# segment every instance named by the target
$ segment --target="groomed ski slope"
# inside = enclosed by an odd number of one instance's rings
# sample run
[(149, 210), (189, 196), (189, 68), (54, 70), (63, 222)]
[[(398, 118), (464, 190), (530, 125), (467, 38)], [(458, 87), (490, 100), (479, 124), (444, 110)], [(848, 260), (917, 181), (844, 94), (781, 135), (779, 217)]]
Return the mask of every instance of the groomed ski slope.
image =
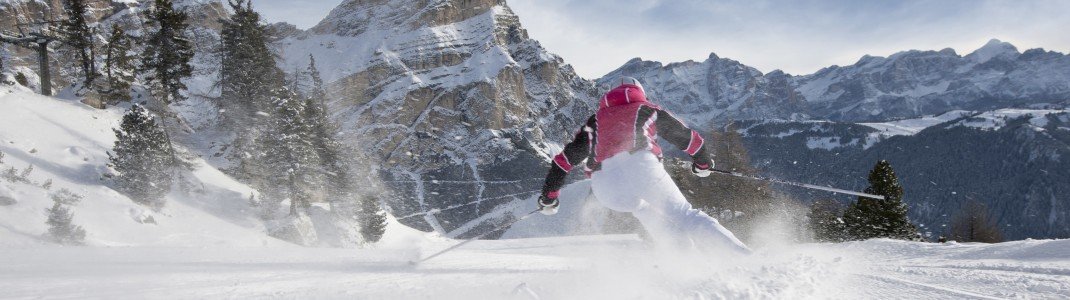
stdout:
[[(26, 182), (0, 181), (0, 196), (16, 199), (17, 203), (0, 206), (0, 299), (215, 299), (219, 298), (468, 299), (689, 299), (747, 298), (932, 299), (993, 298), (1070, 299), (1070, 240), (1021, 241), (998, 244), (935, 244), (880, 240), (839, 244), (783, 244), (774, 236), (755, 247), (758, 253), (745, 258), (658, 251), (634, 235), (595, 235), (606, 213), (595, 201), (584, 200), (588, 182), (574, 183), (562, 191), (562, 212), (552, 217), (537, 215), (510, 229), (503, 240), (475, 242), (415, 267), (407, 263), (459, 242), (416, 231), (391, 221), (383, 241), (368, 249), (302, 248), (266, 236), (244, 203), (251, 189), (227, 177), (201, 160), (189, 175), (198, 185), (191, 194), (172, 193), (163, 212), (147, 211), (105, 185), (101, 178), (122, 109), (94, 110), (72, 101), (39, 96), (21, 88), (0, 89), (0, 150), (6, 154), (2, 168), (36, 166)], [(44, 209), (52, 204), (48, 194), (64, 187), (86, 197), (73, 207), (75, 223), (87, 229), (87, 247), (63, 247), (47, 242)], [(526, 202), (505, 208), (525, 213), (532, 207)], [(54, 182), (49, 190), (42, 187), (49, 178)], [(155, 223), (140, 222), (151, 215)]]
[(992, 245), (972, 244), (929, 244), (884, 240), (836, 244), (807, 244), (761, 249), (754, 256), (729, 260), (721, 257), (679, 256), (653, 251), (633, 235), (611, 235), (478, 241), (417, 266), (409, 266), (407, 260), (451, 245), (454, 241), (427, 238), (413, 232), (407, 239), (394, 234), (379, 249), (247, 248), (123, 248), (45, 247), (0, 249), (0, 298), (154, 299), (259, 298), (315, 299), (320, 298), (369, 299), (802, 299), (1066, 299), (1070, 294), (1070, 240), (1022, 241)]

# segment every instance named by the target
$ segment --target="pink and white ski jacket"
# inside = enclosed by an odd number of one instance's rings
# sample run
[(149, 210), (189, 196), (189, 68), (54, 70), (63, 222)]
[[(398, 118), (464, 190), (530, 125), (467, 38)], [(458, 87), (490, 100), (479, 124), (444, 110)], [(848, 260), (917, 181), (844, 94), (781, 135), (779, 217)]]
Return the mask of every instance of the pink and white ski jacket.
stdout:
[(543, 195), (549, 198), (556, 198), (568, 172), (577, 166), (583, 164), (588, 176), (600, 169), (601, 162), (619, 153), (647, 150), (661, 158), (662, 151), (658, 143), (659, 136), (686, 152), (696, 163), (708, 165), (710, 160), (705, 149), (704, 139), (695, 131), (690, 129), (679, 120), (666, 111), (648, 101), (642, 89), (636, 85), (624, 84), (608, 92), (600, 101), (600, 107), (596, 114), (589, 117), (586, 123), (575, 135), (573, 141), (567, 144), (562, 152), (555, 156), (543, 188)]

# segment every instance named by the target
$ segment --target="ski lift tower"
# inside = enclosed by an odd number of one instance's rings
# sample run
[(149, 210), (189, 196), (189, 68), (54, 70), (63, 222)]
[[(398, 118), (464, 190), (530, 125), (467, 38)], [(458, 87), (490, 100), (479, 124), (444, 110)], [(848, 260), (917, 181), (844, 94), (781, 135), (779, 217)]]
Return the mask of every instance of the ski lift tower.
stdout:
[(44, 33), (44, 31), (32, 32), (27, 33), (23, 31), (22, 26), (27, 25), (51, 25), (56, 21), (45, 21), (47, 22), (25, 23), (16, 24), (20, 32), (17, 34), (12, 34), (5, 32), (0, 32), (0, 42), (7, 43), (32, 50), (37, 52), (38, 56), (41, 95), (51, 96), (52, 87), (51, 87), (49, 59), (49, 46), (52, 42), (59, 41), (61, 38)]

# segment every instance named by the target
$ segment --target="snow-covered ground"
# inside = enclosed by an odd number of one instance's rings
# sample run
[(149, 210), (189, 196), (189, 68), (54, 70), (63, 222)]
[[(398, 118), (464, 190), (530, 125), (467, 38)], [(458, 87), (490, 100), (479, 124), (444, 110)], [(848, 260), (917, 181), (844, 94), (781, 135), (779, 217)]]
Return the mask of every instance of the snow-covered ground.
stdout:
[[(122, 109), (95, 110), (73, 101), (40, 96), (21, 88), (1, 87), (0, 100), (0, 151), (5, 154), (0, 167), (21, 172), (34, 165), (24, 181), (0, 180), (0, 197), (16, 200), (0, 205), (0, 299), (288, 298), (433, 299), (607, 299), (624, 298), (661, 299), (778, 298), (902, 299), (935, 298), (1070, 298), (1070, 240), (1020, 241), (992, 245), (972, 244), (934, 244), (881, 240), (836, 244), (787, 244), (771, 242), (752, 245), (759, 251), (748, 258), (657, 250), (634, 235), (597, 235), (607, 212), (595, 201), (584, 201), (589, 188), (585, 181), (570, 185), (562, 191), (562, 212), (551, 217), (535, 215), (510, 229), (502, 240), (476, 242), (416, 266), (407, 263), (459, 242), (410, 229), (391, 221), (383, 241), (366, 249), (303, 248), (265, 236), (263, 227), (250, 214), (245, 199), (253, 191), (196, 158), (189, 176), (194, 184), (190, 193), (172, 192), (162, 212), (148, 211), (107, 186), (105, 162)], [(51, 195), (63, 188), (85, 197), (73, 207), (74, 223), (87, 229), (87, 247), (61, 247), (46, 240), (45, 208), (51, 206)], [(524, 214), (532, 209), (529, 200), (502, 207), (502, 213)]]
[(266, 235), (262, 225), (249, 207), (247, 200), (253, 189), (234, 180), (198, 158), (191, 160), (195, 168), (187, 174), (191, 182), (188, 193), (175, 192), (168, 196), (166, 207), (158, 213), (143, 207), (111, 188), (106, 178), (108, 154), (115, 140), (113, 129), (117, 127), (124, 112), (123, 108), (94, 109), (77, 102), (38, 95), (24, 88), (0, 85), (0, 149), (4, 156), (0, 164), (0, 171), (15, 169), (19, 174), (31, 168), (25, 181), (15, 182), (0, 179), (0, 196), (14, 199), (16, 203), (0, 207), (0, 246), (30, 246), (50, 243), (42, 236), (47, 230), (45, 209), (53, 206), (51, 195), (65, 189), (84, 198), (72, 208), (73, 222), (87, 231), (86, 243), (93, 246), (209, 246), (213, 245), (246, 246), (281, 245), (285, 243)]
[(1028, 117), (1030, 124), (1041, 129), (1048, 125), (1048, 115), (1066, 115), (1070, 110), (1024, 109), (999, 109), (994, 111), (980, 112), (974, 112), (959, 110), (951, 111), (938, 115), (880, 123), (858, 123), (878, 130), (881, 137), (887, 137), (901, 135), (913, 135), (927, 128), (965, 117), (970, 117), (950, 125), (951, 127), (962, 126), (987, 130), (997, 130), (1005, 126), (1008, 121)]
[(1070, 297), (1070, 240), (1022, 241), (997, 244), (932, 244), (882, 240), (837, 244), (805, 244), (766, 248), (749, 257), (738, 258), (671, 254), (652, 250), (634, 235), (582, 236), (479, 241), (414, 267), (407, 260), (450, 246), (454, 241), (428, 239), (412, 233), (397, 235), (377, 249), (253, 248), (116, 248), (52, 247), (0, 248), (0, 298), (142, 299), (147, 298), (260, 298), (433, 299), (771, 299), (989, 299), (993, 298), (1056, 299)]
[(955, 110), (943, 114), (903, 120), (879, 123), (859, 123), (861, 124), (879, 130), (881, 135), (886, 136), (909, 135), (913, 135), (924, 129), (943, 123), (973, 114), (969, 111)]

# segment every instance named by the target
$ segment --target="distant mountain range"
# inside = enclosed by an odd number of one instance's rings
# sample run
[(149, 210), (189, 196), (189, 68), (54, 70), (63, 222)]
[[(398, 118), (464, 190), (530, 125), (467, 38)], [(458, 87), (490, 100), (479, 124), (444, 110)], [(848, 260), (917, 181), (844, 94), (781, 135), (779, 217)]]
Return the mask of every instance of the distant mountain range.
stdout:
[(865, 56), (851, 66), (831, 66), (809, 75), (793, 76), (777, 70), (766, 74), (736, 61), (712, 54), (703, 62), (690, 61), (666, 64), (636, 58), (597, 80), (601, 86), (623, 75), (639, 78), (654, 100), (698, 123), (745, 119), (824, 120), (856, 122), (910, 118), (953, 110), (987, 110), (1012, 107), (1030, 108), (1070, 106), (1070, 55), (1039, 49), (1031, 49), (1021, 53), (1013, 45), (994, 39), (972, 53), (962, 56), (951, 49), (936, 51), (904, 51), (885, 57)]

